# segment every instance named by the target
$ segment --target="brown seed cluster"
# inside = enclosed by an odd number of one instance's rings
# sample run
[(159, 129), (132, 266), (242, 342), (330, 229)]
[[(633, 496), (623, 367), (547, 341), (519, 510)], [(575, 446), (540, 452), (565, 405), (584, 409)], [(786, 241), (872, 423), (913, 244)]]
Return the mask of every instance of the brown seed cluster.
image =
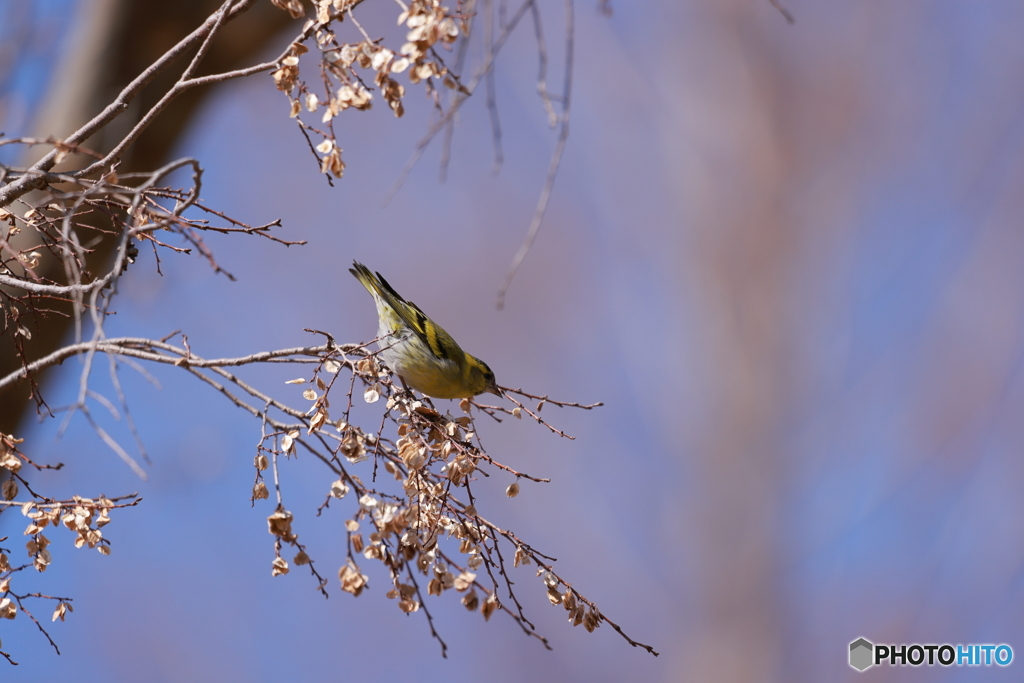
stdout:
[[(343, 500), (352, 507), (344, 522), (347, 557), (337, 574), (342, 591), (358, 596), (370, 587), (372, 573), (363, 567), (368, 562), (379, 563), (391, 583), (385, 594), (403, 613), (424, 612), (430, 620), (428, 596), (455, 595), (462, 606), (488, 619), (500, 609), (516, 620), (526, 632), (541, 639), (523, 613), (508, 572), (513, 566), (535, 565), (550, 603), (565, 607), (569, 622), (592, 631), (604, 618), (595, 606), (553, 572), (551, 560), (505, 529), (496, 526), (478, 513), (476, 487), (480, 477), (492, 477), (491, 471), (503, 471), (515, 477), (505, 490), (507, 497), (519, 496), (521, 478), (541, 481), (494, 461), (481, 447), (473, 414), (481, 407), (469, 400), (459, 402), (460, 416), (438, 410), (433, 403), (393, 384), (391, 374), (372, 355), (356, 360), (324, 361), (311, 378), (291, 380), (288, 384), (303, 384), (302, 398), (310, 403), (306, 429), (292, 428), (266, 436), (273, 442), (255, 458), (258, 484), (269, 467), (277, 478), (281, 459), (291, 460), (300, 441), (306, 449), (317, 453), (315, 443), (330, 440), (336, 445), (321, 457), (335, 471), (320, 511)], [(284, 506), (278, 493), (279, 505), (268, 518), (268, 527), (276, 542), (272, 574), (286, 574), (288, 565), (279, 552), (283, 543), (300, 548), (294, 564), (308, 564), (314, 573), (313, 562), (299, 544), (292, 514)], [(383, 404), (384, 420), (376, 434), (363, 429), (351, 422), (359, 395), (367, 406)], [(337, 419), (330, 417), (328, 396), (343, 367), (353, 371), (351, 382), (346, 382), (343, 414)], [(505, 563), (504, 546), (510, 548), (508, 567)], [(505, 605), (499, 595), (508, 595), (509, 605)]]
[[(380, 96), (397, 117), (404, 115), (405, 88), (396, 78), (404, 73), (411, 84), (424, 84), (429, 94), (436, 92), (435, 81), (451, 89), (461, 89), (458, 79), (451, 74), (438, 53), (437, 48), (450, 49), (467, 28), (438, 0), (414, 0), (399, 14), (398, 23), (406, 29), (403, 43), (396, 49), (386, 47), (379, 38), (371, 38), (355, 18), (351, 8), (357, 3), (350, 0), (316, 0), (316, 19), (309, 21), (302, 36), (293, 43), (272, 74), (276, 87), (290, 98), (290, 115), (304, 131), (322, 139), (314, 147), (319, 159), (321, 172), (341, 179), (345, 167), (340, 146), (333, 131), (333, 119), (347, 109), (370, 110), (375, 96)], [(300, 57), (310, 51), (309, 42), (313, 43), (319, 54), (318, 74), (323, 86), (312, 86), (301, 77)], [(336, 31), (345, 18), (349, 18), (362, 35), (362, 40), (352, 42), (338, 41)], [(303, 9), (299, 0), (274, 0), (274, 4), (290, 13), (294, 17), (303, 15)], [(302, 113), (313, 114), (322, 110), (319, 122), (306, 122)]]
[[(0, 551), (0, 619), (15, 619), (19, 611), (29, 613), (23, 603), (28, 599), (57, 601), (51, 620), (63, 620), (72, 609), (67, 599), (44, 595), (37, 592), (17, 594), (12, 586), (14, 574), (29, 569), (42, 573), (52, 564), (51, 541), (43, 532), (50, 527), (56, 529), (62, 526), (75, 533), (73, 546), (94, 548), (104, 555), (110, 555), (110, 546), (101, 529), (111, 521), (110, 510), (132, 504), (139, 499), (131, 495), (132, 503), (121, 503), (102, 496), (94, 499), (75, 496), (71, 500), (58, 501), (43, 497), (31, 489), (19, 474), (26, 464), (39, 469), (48, 469), (35, 463), (17, 449), (22, 440), (6, 434), (0, 434), (0, 476), (6, 477), (1, 488), (5, 504), (0, 507), (0, 514), (14, 508), (29, 520), (23, 534), (29, 537), (25, 545), (25, 551), (30, 563), (13, 565), (6, 552)], [(20, 479), (30, 499), (23, 502), (14, 500), (21, 492)]]

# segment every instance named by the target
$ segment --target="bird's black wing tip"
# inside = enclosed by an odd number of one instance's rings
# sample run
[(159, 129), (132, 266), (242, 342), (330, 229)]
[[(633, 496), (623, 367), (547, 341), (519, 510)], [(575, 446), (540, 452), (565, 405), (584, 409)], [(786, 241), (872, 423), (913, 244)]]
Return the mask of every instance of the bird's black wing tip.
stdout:
[(374, 272), (378, 280), (383, 287), (400, 302), (407, 302), (387, 281), (379, 272)]

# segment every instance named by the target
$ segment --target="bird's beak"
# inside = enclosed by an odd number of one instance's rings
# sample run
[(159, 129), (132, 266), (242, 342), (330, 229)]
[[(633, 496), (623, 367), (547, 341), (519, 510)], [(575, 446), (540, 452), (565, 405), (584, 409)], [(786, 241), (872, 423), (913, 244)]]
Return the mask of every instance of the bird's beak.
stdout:
[(483, 393), (490, 393), (500, 397), (505, 396), (495, 383), (489, 383), (485, 388)]

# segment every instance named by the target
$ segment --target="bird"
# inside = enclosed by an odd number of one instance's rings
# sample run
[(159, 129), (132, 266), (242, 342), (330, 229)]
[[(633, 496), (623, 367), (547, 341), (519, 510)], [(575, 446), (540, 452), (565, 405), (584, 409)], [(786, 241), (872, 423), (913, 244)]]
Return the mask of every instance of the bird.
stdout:
[(368, 291), (375, 301), (379, 322), (378, 341), (379, 354), (389, 368), (397, 374), (407, 386), (433, 398), (448, 399), (469, 398), (485, 392), (501, 396), (494, 374), (485, 362), (463, 351), (456, 341), (412, 302), (405, 299), (378, 273), (374, 274), (366, 266), (354, 260), (349, 271)]

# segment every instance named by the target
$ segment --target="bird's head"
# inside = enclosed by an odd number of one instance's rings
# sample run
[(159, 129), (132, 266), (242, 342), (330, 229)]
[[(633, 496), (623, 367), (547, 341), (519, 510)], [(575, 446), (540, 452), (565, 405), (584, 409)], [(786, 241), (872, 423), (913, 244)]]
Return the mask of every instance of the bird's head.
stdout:
[(467, 354), (467, 360), (466, 370), (468, 375), (468, 383), (473, 392), (473, 395), (484, 393), (491, 393), (498, 396), (502, 395), (495, 382), (495, 376), (487, 364), (472, 355)]

